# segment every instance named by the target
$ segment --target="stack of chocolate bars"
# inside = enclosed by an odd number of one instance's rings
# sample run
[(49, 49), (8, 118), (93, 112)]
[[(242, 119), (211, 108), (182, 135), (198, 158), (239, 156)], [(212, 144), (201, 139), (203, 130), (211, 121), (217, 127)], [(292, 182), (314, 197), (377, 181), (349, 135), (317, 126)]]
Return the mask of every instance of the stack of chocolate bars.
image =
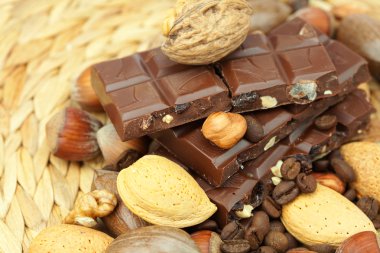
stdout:
[[(245, 42), (233, 53), (215, 64), (206, 66), (192, 66), (182, 65), (169, 60), (158, 48), (119, 59), (94, 65), (92, 76), (93, 85), (101, 102), (122, 140), (127, 140), (146, 135), (151, 136), (167, 151), (166, 155), (186, 166), (210, 198), (219, 207), (215, 217), (222, 228), (234, 216), (233, 211), (237, 204), (256, 205), (263, 199), (257, 197), (259, 191), (264, 191), (261, 183), (273, 177), (271, 168), (286, 158), (293, 157), (310, 167), (311, 162), (336, 149), (366, 128), (370, 115), (373, 110), (363, 91), (357, 89), (358, 85), (370, 79), (366, 61), (342, 44), (322, 34), (300, 19), (293, 19), (267, 34), (257, 33), (248, 36)], [(229, 111), (242, 114), (247, 118), (254, 120), (257, 127), (261, 128), (261, 135), (246, 136), (230, 149), (221, 149), (210, 142), (202, 135), (201, 128), (205, 118), (212, 113), (219, 111)], [(333, 116), (335, 120), (334, 124), (326, 128), (313, 123), (318, 118), (324, 115)]]

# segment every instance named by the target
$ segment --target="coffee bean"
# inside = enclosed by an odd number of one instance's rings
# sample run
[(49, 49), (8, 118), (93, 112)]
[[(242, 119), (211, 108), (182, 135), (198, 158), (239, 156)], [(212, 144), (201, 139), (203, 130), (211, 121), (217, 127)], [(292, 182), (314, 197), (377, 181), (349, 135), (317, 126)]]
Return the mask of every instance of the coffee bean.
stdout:
[(269, 246), (263, 246), (259, 248), (256, 252), (257, 253), (277, 253), (277, 251), (273, 248)]
[(298, 175), (296, 181), (298, 187), (302, 193), (310, 193), (315, 191), (317, 186), (317, 182), (314, 176), (312, 175), (306, 175), (305, 173), (301, 173), (299, 174)]
[(257, 211), (259, 212), (254, 213), (251, 222), (250, 226), (246, 229), (244, 237), (244, 239), (248, 240), (252, 249), (256, 249), (260, 246), (266, 235), (269, 232), (270, 228), (269, 218), (267, 214), (263, 211)]
[(213, 220), (207, 220), (199, 224), (189, 228), (190, 231), (194, 231), (194, 232), (202, 230), (207, 230), (216, 231), (218, 230), (218, 226), (216, 222)]
[(239, 223), (236, 221), (232, 221), (229, 223), (222, 229), (221, 234), (221, 239), (224, 240), (230, 240), (239, 239), (243, 239), (244, 235), (244, 230), (240, 223)]
[(247, 129), (245, 134), (245, 138), (254, 143), (255, 143), (261, 140), (264, 136), (264, 129), (260, 122), (259, 122), (253, 117), (249, 115), (247, 115), (243, 117), (246, 119), (247, 125)]
[(319, 252), (312, 251), (306, 248), (302, 247), (297, 247), (299, 248), (294, 248), (287, 251), (286, 253), (317, 253)]
[(292, 180), (296, 178), (299, 173), (301, 169), (301, 164), (294, 158), (287, 158), (283, 163), (281, 167), (281, 172), (283, 179), (288, 180)]
[(291, 181), (282, 181), (277, 185), (273, 191), (272, 196), (273, 200), (279, 205), (283, 205), (288, 203), (294, 199), (299, 195), (299, 190), (297, 187), (295, 182)]
[(286, 230), (282, 222), (278, 220), (274, 220), (270, 222), (270, 229), (271, 231), (275, 231), (284, 233)]
[(375, 229), (379, 229), (380, 227), (380, 215), (377, 215), (375, 219), (372, 221), (375, 228)]
[(368, 218), (372, 220), (375, 219), (379, 210), (379, 206), (378, 201), (371, 197), (361, 197), (356, 204), (368, 217)]
[(316, 252), (321, 253), (333, 253), (335, 252), (335, 248), (332, 246), (328, 244), (319, 244), (317, 245), (309, 246), (309, 249)]
[(298, 242), (294, 236), (287, 232), (285, 233), (284, 233), (288, 240), (288, 244), (289, 248), (296, 248), (298, 246)]
[(336, 126), (337, 122), (337, 117), (334, 115), (323, 115), (319, 117), (314, 121), (315, 126), (320, 130), (326, 130), (330, 129), (335, 126)]
[(320, 159), (322, 160), (318, 160), (313, 163), (313, 167), (314, 171), (319, 172), (326, 172), (328, 169), (330, 165), (330, 161), (326, 159)]
[(281, 215), (281, 206), (276, 203), (275, 202), (270, 196), (267, 196), (264, 200), (261, 207), (262, 207), (263, 211), (264, 211), (272, 218), (279, 218)]
[(357, 193), (355, 189), (351, 188), (345, 192), (344, 195), (345, 197), (351, 201), (354, 201), (356, 199), (357, 195)]
[(335, 157), (331, 159), (330, 163), (339, 178), (343, 180), (345, 182), (349, 182), (347, 183), (353, 182), (356, 178), (355, 172), (353, 170), (351, 166), (347, 164), (344, 160), (336, 157)]
[(225, 240), (222, 244), (220, 249), (221, 249), (222, 252), (227, 253), (245, 253), (249, 252), (250, 248), (250, 246), (247, 240)]
[(284, 233), (274, 231), (270, 231), (267, 235), (264, 240), (264, 245), (269, 246), (275, 249), (276, 251), (280, 253), (284, 253), (288, 248), (288, 240)]

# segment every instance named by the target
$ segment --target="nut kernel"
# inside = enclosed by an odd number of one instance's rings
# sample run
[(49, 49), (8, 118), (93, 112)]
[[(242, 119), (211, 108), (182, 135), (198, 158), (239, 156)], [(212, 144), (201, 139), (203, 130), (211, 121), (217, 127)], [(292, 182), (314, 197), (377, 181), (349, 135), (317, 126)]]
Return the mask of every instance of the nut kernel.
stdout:
[(265, 146), (264, 149), (264, 151), (266, 151), (272, 147), (273, 147), (273, 146), (276, 142), (276, 136), (275, 136), (271, 138)]
[(264, 108), (271, 108), (275, 107), (278, 103), (276, 98), (269, 96), (263, 96), (261, 97), (260, 97), (263, 109)]
[(173, 121), (174, 117), (169, 114), (165, 115), (162, 119), (163, 122), (169, 124)]
[(273, 175), (277, 177), (282, 178), (281, 168), (283, 163), (283, 162), (284, 161), (280, 160), (278, 161), (277, 161), (276, 165), (272, 167), (271, 166), (271, 171)]
[(274, 185), (277, 185), (283, 180), (279, 177), (275, 177), (277, 176), (271, 178), (272, 182)]
[(224, 149), (228, 149), (232, 147), (243, 137), (246, 132), (247, 128), (247, 123), (244, 117), (239, 114), (234, 113), (216, 112), (209, 115), (203, 124), (201, 131), (205, 138), (209, 140), (219, 147)]
[(240, 218), (248, 218), (252, 216), (253, 206), (244, 204), (243, 210), (239, 211), (235, 211), (235, 214)]

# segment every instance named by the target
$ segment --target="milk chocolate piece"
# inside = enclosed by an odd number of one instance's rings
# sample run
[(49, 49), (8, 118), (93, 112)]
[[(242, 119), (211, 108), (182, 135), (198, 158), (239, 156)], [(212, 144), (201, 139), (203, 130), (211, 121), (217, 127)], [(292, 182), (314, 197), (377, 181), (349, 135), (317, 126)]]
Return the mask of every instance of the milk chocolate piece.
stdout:
[(300, 28), (287, 23), (286, 28), (291, 30), (297, 34), (288, 36), (274, 35), (268, 38), (263, 33), (258, 33), (248, 36), (246, 40), (238, 50), (227, 57), (227, 59), (217, 64), (219, 71), (230, 90), (232, 97), (233, 112), (243, 112), (275, 107), (281, 105), (292, 103), (301, 104), (308, 104), (316, 99), (338, 94), (340, 91), (337, 79), (336, 70), (325, 48), (318, 39), (318, 34), (312, 26), (306, 23)]
[(199, 121), (169, 129), (151, 135), (163, 146), (171, 152), (187, 166), (197, 173), (209, 183), (215, 186), (219, 186), (225, 182), (229, 177), (236, 173), (244, 162), (255, 158), (273, 146), (279, 141), (284, 138), (305, 121), (320, 114), (329, 107), (339, 102), (342, 98), (331, 97), (319, 100), (307, 105), (292, 105), (249, 113), (245, 114), (256, 120), (264, 128), (264, 136), (256, 142), (252, 142), (245, 138), (241, 139), (236, 145), (227, 150), (219, 148), (207, 140), (203, 135), (201, 131), (203, 121)]
[[(250, 142), (248, 138), (244, 138), (229, 150), (222, 150), (205, 140), (200, 131), (201, 123), (194, 123), (190, 125), (169, 129), (153, 135), (163, 146), (175, 154), (187, 166), (191, 168), (212, 185), (219, 186), (241, 167), (241, 163), (256, 157), (292, 132), (297, 126), (310, 117), (315, 116), (328, 108), (326, 106), (339, 102), (339, 97), (335, 97), (322, 99), (307, 105), (289, 105), (263, 111), (256, 111), (248, 114), (255, 118), (265, 129), (263, 138), (256, 142)], [(299, 33), (305, 33), (311, 29), (302, 19), (296, 18), (280, 26), (271, 32), (269, 37), (274, 45), (282, 50), (286, 50), (297, 42), (300, 49), (323, 43), (334, 64), (339, 82), (340, 97), (353, 91), (357, 85), (370, 79), (367, 63), (364, 59), (341, 43), (330, 39), (318, 32), (318, 36), (303, 37), (299, 38)], [(238, 51), (228, 57), (234, 59), (244, 58), (249, 55), (265, 53), (265, 44), (258, 46), (253, 46), (253, 38), (266, 38), (259, 34), (250, 36)], [(258, 39), (255, 45), (263, 41)], [(202, 157), (202, 159), (193, 159), (193, 157)]]
[(187, 123), (205, 117), (213, 112), (230, 110), (231, 106), (228, 90), (221, 80), (216, 74), (212, 66), (188, 66), (179, 64), (169, 60), (158, 48), (152, 50), (136, 54), (123, 58), (97, 64), (93, 67), (92, 78), (92, 84), (105, 110), (110, 118), (122, 140), (126, 140), (142, 136), (147, 134)]
[[(250, 36), (238, 50), (218, 63), (207, 66), (190, 66), (178, 64), (168, 59), (158, 48), (119, 59), (97, 64), (93, 67), (92, 78), (92, 84), (105, 110), (110, 118), (122, 140), (127, 140), (201, 119), (216, 111), (225, 111), (232, 110), (236, 112), (252, 111), (286, 104), (309, 103), (316, 99), (336, 95), (343, 92), (342, 83), (338, 83), (336, 67), (331, 60), (327, 50), (330, 45), (324, 46), (329, 40), (322, 37), (316, 30), (306, 23), (298, 24), (287, 22), (275, 33), (271, 33), (270, 38), (258, 33)], [(354, 81), (365, 80), (368, 76), (367, 69), (365, 65), (360, 76)], [(353, 64), (349, 59), (348, 68)], [(281, 34), (281, 30), (291, 34)], [(352, 74), (349, 69), (348, 78)], [(335, 48), (330, 51), (335, 52)]]
[(343, 101), (326, 112), (328, 114), (333, 114), (337, 116), (338, 120), (337, 126), (331, 129), (324, 131), (319, 130), (310, 122), (306, 122), (288, 137), (277, 144), (274, 148), (267, 151), (257, 158), (244, 164), (244, 168), (230, 178), (220, 187), (215, 187), (208, 184), (198, 176), (195, 176), (196, 180), (205, 191), (208, 196), (217, 206), (216, 220), (222, 228), (232, 218), (236, 218), (230, 212), (236, 203), (240, 203), (257, 205), (258, 198), (263, 198), (256, 193), (261, 186), (258, 181), (272, 177), (270, 169), (280, 160), (284, 160), (288, 157), (294, 157), (302, 162), (307, 161), (311, 161), (318, 158), (339, 147), (344, 143), (348, 141), (361, 130), (365, 129), (368, 123), (370, 114), (373, 110), (372, 106), (366, 99), (364, 94), (360, 91), (356, 91), (351, 94)]

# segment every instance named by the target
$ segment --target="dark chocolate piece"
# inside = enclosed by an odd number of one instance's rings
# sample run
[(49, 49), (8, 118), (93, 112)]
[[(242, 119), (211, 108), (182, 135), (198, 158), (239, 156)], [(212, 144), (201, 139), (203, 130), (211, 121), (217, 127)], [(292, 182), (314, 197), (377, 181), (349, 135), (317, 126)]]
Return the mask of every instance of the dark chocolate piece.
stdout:
[(371, 105), (365, 98), (364, 94), (358, 90), (349, 95), (346, 99), (326, 112), (328, 114), (333, 114), (337, 116), (338, 120), (337, 126), (331, 129), (323, 131), (319, 130), (310, 122), (306, 122), (288, 137), (280, 142), (273, 148), (267, 151), (254, 160), (246, 162), (243, 169), (229, 179), (220, 187), (215, 187), (208, 184), (198, 176), (195, 176), (196, 180), (205, 191), (210, 199), (217, 205), (218, 210), (215, 216), (218, 223), (222, 227), (234, 216), (230, 214), (233, 206), (237, 203), (249, 204), (257, 205), (257, 197), (251, 190), (260, 186), (259, 181), (269, 177), (270, 178), (272, 174), (270, 170), (279, 160), (283, 160), (289, 157), (293, 157), (300, 161), (307, 160), (314, 160), (336, 148), (348, 141), (359, 131), (365, 129), (368, 123), (370, 114), (374, 111)]
[(205, 117), (213, 112), (230, 110), (231, 105), (228, 90), (219, 77), (214, 73), (214, 69), (210, 66), (187, 66), (170, 61), (158, 48), (119, 59), (97, 64), (93, 67), (92, 78), (92, 84), (104, 108), (114, 125), (122, 140), (126, 140), (142, 136), (147, 134), (190, 122)]

